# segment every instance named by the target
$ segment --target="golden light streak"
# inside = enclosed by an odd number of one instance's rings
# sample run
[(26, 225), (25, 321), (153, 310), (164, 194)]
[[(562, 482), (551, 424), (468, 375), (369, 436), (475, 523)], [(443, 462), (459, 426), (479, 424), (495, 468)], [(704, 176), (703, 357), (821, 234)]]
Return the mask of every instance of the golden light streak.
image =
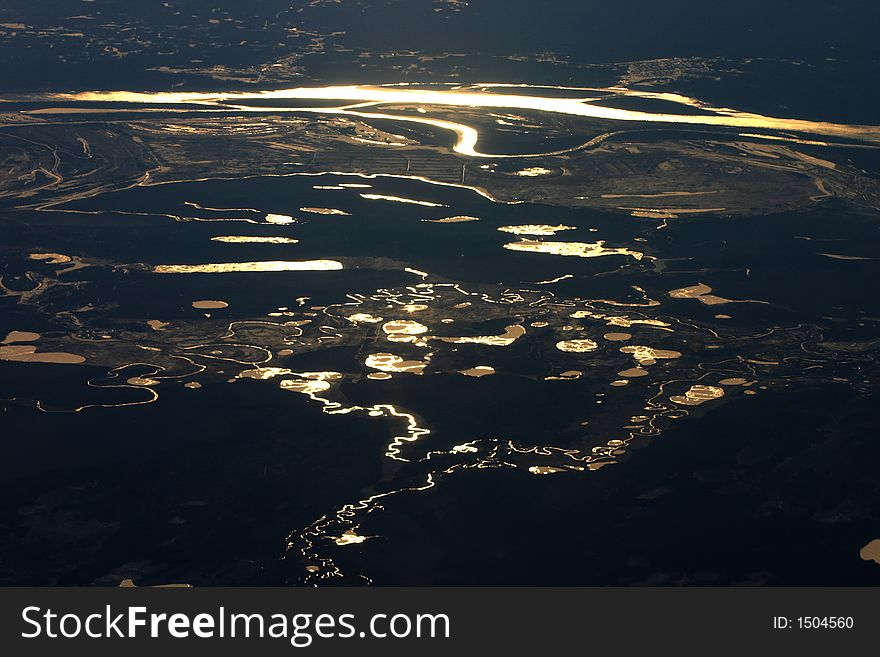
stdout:
[(161, 274), (227, 273), (238, 272), (273, 272), (296, 271), (327, 271), (343, 269), (342, 263), (331, 260), (310, 260), (308, 261), (272, 261), (250, 262), (194, 264), (179, 264), (157, 265), (153, 267), (153, 272)]
[[(192, 104), (215, 109), (230, 109), (253, 112), (303, 112), (331, 114), (345, 114), (369, 118), (403, 120), (445, 129), (456, 134), (457, 140), (454, 150), (460, 154), (476, 157), (488, 157), (475, 149), (480, 136), (476, 129), (457, 122), (421, 116), (361, 112), (344, 108), (283, 108), (233, 104), (242, 101), (267, 100), (336, 100), (343, 104), (362, 103), (448, 107), (475, 109), (509, 109), (534, 111), (619, 122), (657, 123), (802, 133), (880, 144), (880, 126), (854, 125), (767, 116), (728, 108), (716, 108), (697, 100), (676, 94), (641, 92), (620, 88), (597, 90), (619, 95), (658, 99), (704, 110), (704, 114), (686, 114), (656, 113), (602, 106), (595, 103), (600, 98), (568, 97), (548, 97), (455, 89), (446, 90), (372, 86), (329, 86), (268, 90), (255, 93), (233, 92), (209, 93), (202, 92), (152, 93), (122, 91), (66, 93), (52, 94), (51, 98), (62, 101), (97, 102), (114, 102), (151, 105), (163, 104), (170, 105)], [(765, 138), (757, 133), (748, 133), (756, 138)]]

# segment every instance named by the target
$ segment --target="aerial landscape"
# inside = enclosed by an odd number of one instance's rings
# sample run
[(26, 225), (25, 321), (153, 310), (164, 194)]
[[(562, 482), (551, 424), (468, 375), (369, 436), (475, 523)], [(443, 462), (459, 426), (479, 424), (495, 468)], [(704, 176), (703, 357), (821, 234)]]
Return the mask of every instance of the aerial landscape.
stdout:
[(0, 10), (0, 586), (877, 586), (880, 582), (880, 443), (876, 429), (880, 383), (880, 178), (879, 6), (874, 3), (739, 3), (727, 10), (692, 3), (460, 0), (281, 0), (235, 1), (8, 0)]

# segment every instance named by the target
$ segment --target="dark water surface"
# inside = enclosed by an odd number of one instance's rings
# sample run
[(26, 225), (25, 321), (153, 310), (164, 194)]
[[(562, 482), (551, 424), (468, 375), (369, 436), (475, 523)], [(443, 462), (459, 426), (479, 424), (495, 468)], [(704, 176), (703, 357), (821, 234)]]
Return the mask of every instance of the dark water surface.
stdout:
[(69, 9), (69, 3), (7, 3), (0, 11), (0, 391), (0, 584), (11, 585), (191, 584), (196, 585), (874, 585), (880, 583), (880, 482), (876, 476), (880, 275), (880, 121), (869, 84), (878, 54), (867, 28), (878, 12), (872, 3), (810, 3), (727, 13), (688, 3), (622, 3), (637, 11), (589, 3), (303, 2), (133, 4), (99, 0)]

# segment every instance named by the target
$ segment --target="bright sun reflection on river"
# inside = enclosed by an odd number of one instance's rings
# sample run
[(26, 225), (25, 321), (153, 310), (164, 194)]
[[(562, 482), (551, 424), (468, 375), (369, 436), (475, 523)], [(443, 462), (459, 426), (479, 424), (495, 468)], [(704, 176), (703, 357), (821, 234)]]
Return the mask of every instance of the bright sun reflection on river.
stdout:
[[(727, 108), (715, 108), (696, 99), (672, 93), (654, 93), (617, 88), (599, 89), (567, 89), (578, 96), (566, 97), (549, 97), (527, 94), (496, 93), (488, 90), (497, 88), (542, 89), (525, 85), (501, 85), (485, 84), (475, 88), (428, 89), (397, 86), (345, 86), (303, 87), (247, 93), (168, 92), (146, 93), (125, 91), (87, 92), (52, 94), (48, 98), (57, 101), (91, 102), (178, 106), (168, 107), (169, 111), (188, 112), (199, 111), (206, 107), (216, 110), (233, 110), (237, 112), (285, 112), (351, 115), (369, 119), (390, 119), (432, 126), (453, 132), (457, 138), (454, 150), (463, 155), (474, 157), (490, 157), (476, 149), (480, 134), (477, 129), (461, 123), (427, 116), (363, 111), (367, 106), (394, 105), (447, 108), (524, 110), (619, 122), (638, 122), (803, 133), (880, 145), (880, 127), (819, 122), (800, 119), (771, 117)], [(598, 105), (595, 101), (606, 99), (608, 94), (658, 100), (702, 110), (701, 114), (658, 113)], [(339, 107), (279, 107), (254, 104), (260, 101), (340, 101)], [(76, 107), (35, 109), (39, 113), (75, 113)], [(778, 139), (779, 135), (754, 135), (758, 138)], [(180, 105), (198, 105), (200, 108), (181, 108)]]

